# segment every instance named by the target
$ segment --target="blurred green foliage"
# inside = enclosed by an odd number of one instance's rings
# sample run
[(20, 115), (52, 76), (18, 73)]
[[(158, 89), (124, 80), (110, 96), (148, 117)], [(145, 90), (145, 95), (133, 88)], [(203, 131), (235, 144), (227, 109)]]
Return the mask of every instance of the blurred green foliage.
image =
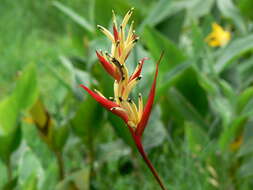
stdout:
[[(166, 53), (161, 64), (157, 89), (156, 103), (144, 137), (144, 146), (168, 189), (186, 190), (190, 189), (209, 190), (218, 189), (225, 190), (230, 189), (251, 190), (253, 186), (253, 119), (253, 12), (253, 4), (251, 0), (110, 0), (61, 0), (57, 1), (47, 0), (41, 1), (23, 0), (17, 1), (1, 0), (0, 7), (0, 125), (0, 189), (7, 190), (15, 189), (26, 190), (88, 190), (118, 189), (122, 190), (147, 189), (159, 189), (149, 171), (131, 148), (132, 142), (128, 131), (123, 122), (102, 108), (78, 87), (80, 83), (99, 89), (108, 97), (112, 95), (112, 81), (97, 62), (95, 55), (95, 49), (108, 49), (108, 41), (96, 29), (97, 24), (111, 27), (111, 10), (114, 9), (120, 20), (129, 8), (135, 7), (134, 17), (136, 30), (141, 39), (129, 58), (128, 66), (132, 69), (143, 56), (151, 58), (144, 66), (143, 79), (138, 87), (138, 92), (148, 93), (154, 71), (154, 64), (163, 49)], [(227, 46), (215, 48), (209, 47), (205, 40), (206, 36), (211, 32), (211, 26), (214, 21), (230, 32), (232, 36)]]

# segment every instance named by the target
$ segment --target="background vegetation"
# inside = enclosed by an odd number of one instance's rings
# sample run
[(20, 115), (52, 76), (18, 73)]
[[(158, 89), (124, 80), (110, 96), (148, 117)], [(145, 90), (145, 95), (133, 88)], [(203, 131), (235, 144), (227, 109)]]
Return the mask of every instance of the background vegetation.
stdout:
[[(138, 88), (138, 92), (147, 93), (154, 73), (154, 64), (163, 49), (166, 53), (160, 67), (156, 101), (150, 121), (144, 134), (144, 145), (152, 161), (162, 177), (168, 189), (184, 190), (188, 189), (205, 190), (221, 189), (228, 190), (251, 190), (253, 186), (253, 121), (253, 86), (253, 21), (253, 4), (251, 0), (109, 0), (36, 1), (28, 0), (10, 1), (1, 0), (0, 7), (0, 144), (0, 189), (43, 190), (62, 190), (115, 189), (120, 190), (159, 189), (152, 176), (134, 149), (127, 129), (120, 120), (103, 109), (83, 91), (78, 87), (81, 83), (97, 88), (108, 96), (112, 95), (112, 81), (99, 65), (95, 56), (95, 49), (107, 50), (109, 42), (96, 28), (96, 25), (111, 26), (111, 10), (114, 9), (120, 19), (130, 7), (135, 7), (134, 16), (136, 31), (140, 37), (140, 41), (131, 56), (128, 65), (132, 68), (144, 55), (151, 58), (144, 66), (143, 78)], [(231, 32), (231, 40), (227, 46), (215, 48), (208, 46), (204, 39), (211, 31), (211, 26), (214, 21)]]

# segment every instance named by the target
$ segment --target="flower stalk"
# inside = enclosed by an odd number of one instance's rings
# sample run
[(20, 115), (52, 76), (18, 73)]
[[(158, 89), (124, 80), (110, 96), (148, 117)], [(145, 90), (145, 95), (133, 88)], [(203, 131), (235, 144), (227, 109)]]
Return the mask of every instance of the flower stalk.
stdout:
[(159, 63), (160, 63), (164, 53), (162, 53), (156, 65), (156, 69), (154, 79), (149, 94), (146, 105), (144, 106), (141, 92), (138, 96), (138, 105), (136, 105), (133, 99), (129, 97), (133, 89), (142, 78), (141, 74), (144, 63), (148, 58), (141, 59), (137, 65), (134, 72), (130, 75), (126, 65), (126, 61), (132, 50), (139, 39), (133, 28), (133, 21), (131, 24), (126, 35), (126, 26), (134, 10), (130, 8), (119, 27), (118, 26), (114, 12), (113, 13), (113, 32), (111, 32), (102, 26), (98, 25), (98, 29), (107, 36), (107, 37), (112, 43), (111, 49), (110, 53), (101, 51), (96, 51), (98, 59), (104, 69), (114, 80), (114, 97), (106, 98), (102, 93), (97, 90), (92, 91), (89, 88), (82, 84), (80, 86), (94, 98), (99, 103), (109, 111), (121, 118), (127, 125), (134, 140), (136, 146), (143, 159), (149, 168), (162, 189), (166, 189), (161, 180), (157, 172), (148, 158), (144, 150), (141, 139), (144, 131), (149, 119), (154, 101), (156, 85), (157, 80)]
[(145, 151), (144, 150), (143, 146), (141, 142), (141, 139), (137, 136), (133, 136), (136, 146), (143, 159), (150, 170), (158, 183), (162, 189), (162, 190), (166, 190), (166, 189), (161, 179), (158, 174), (158, 173), (155, 168), (154, 168)]
[(55, 154), (57, 161), (59, 173), (59, 177), (61, 181), (62, 180), (64, 179), (64, 173), (65, 175), (64, 168), (64, 163), (62, 155), (62, 152), (60, 151), (55, 151)]

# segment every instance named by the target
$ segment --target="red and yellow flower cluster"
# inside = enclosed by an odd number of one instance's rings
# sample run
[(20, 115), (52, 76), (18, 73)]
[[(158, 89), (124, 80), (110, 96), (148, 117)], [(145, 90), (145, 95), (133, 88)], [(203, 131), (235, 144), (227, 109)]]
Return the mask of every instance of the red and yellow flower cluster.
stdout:
[(158, 73), (158, 66), (161, 60), (163, 53), (161, 56), (156, 66), (156, 70), (153, 83), (145, 106), (143, 106), (143, 100), (140, 92), (138, 96), (138, 107), (135, 103), (129, 96), (132, 90), (141, 78), (141, 73), (144, 63), (147, 58), (144, 58), (140, 60), (134, 72), (130, 75), (127, 67), (126, 66), (126, 61), (139, 38), (135, 33), (133, 26), (134, 22), (132, 22), (126, 35), (126, 26), (133, 12), (132, 8), (126, 14), (119, 28), (113, 11), (113, 31), (112, 33), (102, 26), (98, 25), (98, 29), (108, 37), (112, 44), (110, 53), (100, 51), (96, 51), (98, 59), (105, 70), (114, 80), (114, 96), (108, 99), (100, 92), (96, 90), (93, 91), (84, 85), (80, 86), (85, 90), (98, 102), (105, 108), (121, 118), (122, 118), (127, 125), (131, 133), (137, 148), (146, 163), (163, 190), (166, 190), (158, 174), (148, 158), (143, 148), (141, 138), (148, 121), (154, 101), (157, 77)]

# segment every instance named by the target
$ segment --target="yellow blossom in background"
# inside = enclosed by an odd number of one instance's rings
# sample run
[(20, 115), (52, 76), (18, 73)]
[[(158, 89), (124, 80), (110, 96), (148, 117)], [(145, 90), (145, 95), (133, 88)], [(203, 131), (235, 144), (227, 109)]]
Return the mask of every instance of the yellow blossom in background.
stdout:
[(231, 33), (228, 31), (224, 30), (221, 26), (216, 23), (213, 23), (212, 26), (212, 32), (207, 36), (205, 40), (208, 44), (209, 46), (216, 47), (224, 46), (230, 41), (231, 37)]

